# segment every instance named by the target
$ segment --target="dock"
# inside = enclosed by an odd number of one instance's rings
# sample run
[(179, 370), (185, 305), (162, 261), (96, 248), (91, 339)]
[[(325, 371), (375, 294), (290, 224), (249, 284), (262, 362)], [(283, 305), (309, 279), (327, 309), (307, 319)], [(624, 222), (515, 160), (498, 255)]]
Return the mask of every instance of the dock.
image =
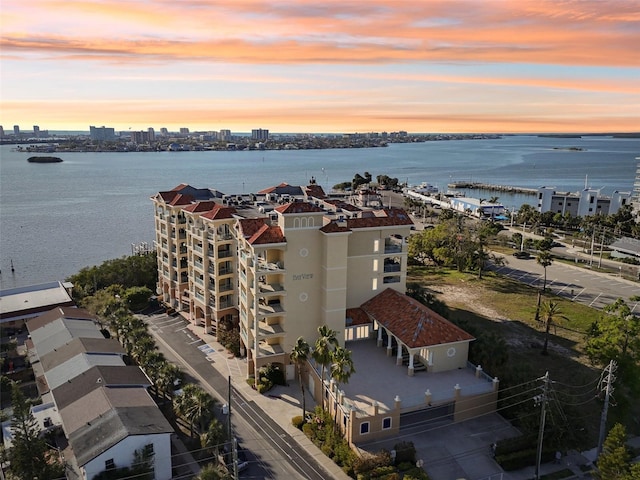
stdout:
[(515, 193), (533, 195), (537, 194), (538, 190), (533, 188), (520, 187), (516, 186), (491, 184), (480, 182), (458, 181), (447, 184), (449, 189), (475, 189), (511, 193)]

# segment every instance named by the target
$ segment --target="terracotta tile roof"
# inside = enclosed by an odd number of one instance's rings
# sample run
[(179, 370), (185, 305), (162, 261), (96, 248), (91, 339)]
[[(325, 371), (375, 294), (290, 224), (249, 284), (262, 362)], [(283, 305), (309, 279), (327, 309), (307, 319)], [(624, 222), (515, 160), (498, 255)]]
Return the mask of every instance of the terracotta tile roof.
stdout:
[(191, 185), (187, 184), (182, 183), (172, 189), (171, 191), (176, 192), (183, 190), (185, 188), (190, 186)]
[(213, 201), (200, 201), (195, 203), (194, 203), (183, 208), (183, 210), (191, 213), (198, 212), (205, 212), (210, 210), (214, 208), (217, 204)]
[(418, 348), (457, 342), (471, 341), (475, 338), (469, 334), (419, 302), (391, 288), (388, 288), (363, 304), (361, 308), (372, 318), (385, 327), (405, 345), (409, 348)]
[(310, 203), (306, 202), (292, 202), (275, 208), (276, 211), (283, 214), (300, 213), (324, 213), (324, 210)]
[(373, 322), (362, 308), (350, 308), (346, 310), (346, 320), (345, 327), (360, 325), (365, 325)]
[(349, 228), (362, 228), (386, 226), (392, 226), (413, 225), (413, 222), (404, 210), (399, 208), (397, 209), (384, 209), (373, 212), (373, 216), (363, 216), (359, 218), (355, 218), (347, 219), (347, 224)]
[(283, 243), (287, 241), (281, 230), (280, 227), (274, 226), (270, 226), (265, 224), (257, 231), (247, 240), (249, 244), (255, 245), (264, 244)]
[(306, 196), (308, 197), (312, 197), (320, 199), (322, 199), (326, 198), (326, 194), (323, 189), (320, 185), (315, 184), (313, 185), (309, 185), (305, 187), (304, 186)]
[(255, 245), (277, 243), (283, 243), (287, 241), (280, 227), (267, 225), (265, 218), (251, 218), (249, 219), (240, 219), (237, 224), (241, 235), (246, 239), (249, 244)]
[(320, 228), (320, 231), (324, 233), (342, 233), (352, 231), (344, 224), (340, 225), (337, 221), (333, 221), (329, 223)]
[(265, 226), (266, 218), (245, 218), (238, 220), (237, 225), (241, 236), (247, 239), (251, 238), (264, 224)]
[(177, 194), (172, 200), (168, 202), (168, 204), (174, 206), (187, 205), (195, 201), (195, 199), (193, 196), (189, 195)]
[(201, 217), (213, 220), (234, 218), (232, 216), (238, 212), (234, 207), (227, 207), (216, 203), (213, 208), (206, 212), (201, 214)]

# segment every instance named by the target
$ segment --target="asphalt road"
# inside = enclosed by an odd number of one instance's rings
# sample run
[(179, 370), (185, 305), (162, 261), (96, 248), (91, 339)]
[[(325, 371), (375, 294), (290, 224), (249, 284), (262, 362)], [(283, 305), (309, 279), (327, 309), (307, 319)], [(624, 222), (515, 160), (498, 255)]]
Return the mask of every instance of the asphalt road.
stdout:
[[(553, 262), (547, 269), (547, 289), (555, 294), (591, 307), (601, 309), (612, 303), (618, 298), (625, 300), (635, 314), (640, 314), (640, 302), (630, 302), (629, 298), (636, 295), (640, 295), (640, 284), (619, 278), (618, 276), (599, 273), (580, 267), (576, 267), (559, 262)], [(542, 289), (544, 282), (544, 268), (538, 264), (534, 255), (529, 259), (518, 259), (512, 256), (506, 256), (507, 264), (503, 266), (492, 265), (492, 269), (497, 272), (508, 277), (534, 287)]]
[[(330, 477), (309, 453), (297, 444), (290, 435), (252, 401), (248, 401), (236, 390), (232, 388), (231, 399), (231, 413), (233, 433), (246, 452), (250, 465), (239, 477), (264, 479), (275, 478), (322, 480)], [(180, 317), (163, 316), (148, 316), (145, 319), (157, 341), (159, 348), (168, 359), (182, 366), (185, 373), (199, 383), (219, 400), (221, 405), (228, 402), (228, 380), (212, 367), (199, 347), (205, 344), (188, 330), (186, 321)], [(227, 418), (218, 411), (218, 418), (225, 422)]]

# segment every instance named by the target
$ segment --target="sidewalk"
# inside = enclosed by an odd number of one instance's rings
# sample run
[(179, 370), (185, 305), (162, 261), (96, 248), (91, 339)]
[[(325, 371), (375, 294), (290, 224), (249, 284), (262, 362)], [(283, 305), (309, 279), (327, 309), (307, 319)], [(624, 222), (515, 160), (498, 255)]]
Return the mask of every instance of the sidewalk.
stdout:
[[(200, 338), (215, 351), (206, 354), (213, 368), (225, 377), (231, 377), (232, 386), (249, 401), (253, 401), (272, 419), (282, 428), (303, 448), (336, 480), (350, 480), (349, 476), (344, 473), (341, 468), (325, 455), (306, 436), (303, 432), (292, 425), (291, 420), (294, 416), (302, 415), (301, 390), (297, 381), (292, 382), (287, 386), (276, 386), (265, 395), (259, 393), (246, 383), (246, 359), (240, 359), (232, 356), (226, 350), (213, 336), (204, 332), (204, 328), (189, 324), (187, 328), (196, 336)], [(306, 392), (306, 411), (314, 410), (315, 404), (313, 398)]]

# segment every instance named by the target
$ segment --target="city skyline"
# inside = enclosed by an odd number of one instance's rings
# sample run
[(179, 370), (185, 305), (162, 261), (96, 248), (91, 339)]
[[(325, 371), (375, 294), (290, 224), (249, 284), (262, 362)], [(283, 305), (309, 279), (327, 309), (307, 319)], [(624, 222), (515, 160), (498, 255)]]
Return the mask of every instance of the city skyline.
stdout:
[(273, 132), (321, 132), (328, 133), (376, 131), (513, 133), (637, 131), (640, 127), (640, 4), (636, 1), (518, 1), (439, 0), (416, 2), (372, 0), (313, 3), (305, 0), (270, 2), (169, 1), (153, 0), (132, 3), (122, 0), (84, 1), (33, 0), (2, 5), (0, 123), (7, 131), (13, 125), (42, 125), (49, 130), (87, 130), (89, 125), (107, 125), (119, 131), (166, 127), (171, 131), (229, 129), (240, 133), (263, 127)]

